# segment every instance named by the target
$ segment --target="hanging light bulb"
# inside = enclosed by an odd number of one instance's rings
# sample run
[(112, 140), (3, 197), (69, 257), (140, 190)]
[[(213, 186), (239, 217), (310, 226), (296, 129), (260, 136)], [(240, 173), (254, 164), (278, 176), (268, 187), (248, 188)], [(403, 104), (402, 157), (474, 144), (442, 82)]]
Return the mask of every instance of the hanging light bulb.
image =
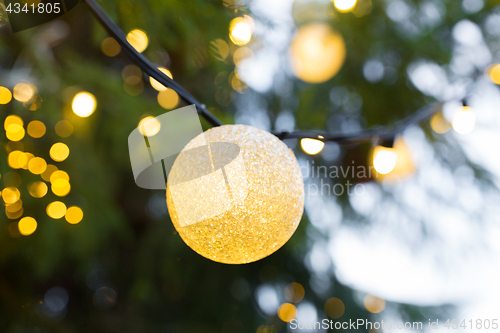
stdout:
[(167, 189), (167, 205), (173, 224), (186, 244), (199, 254), (214, 261), (229, 264), (242, 264), (257, 261), (275, 252), (288, 241), (295, 231), (303, 214), (304, 200), (303, 182), (299, 165), (292, 151), (280, 140), (269, 133), (249, 126), (239, 125), (226, 125), (211, 129), (193, 139), (177, 157), (168, 176)]
[(454, 114), (452, 122), (452, 126), (455, 131), (460, 134), (466, 134), (470, 133), (474, 129), (476, 121), (476, 117), (474, 112), (472, 108), (467, 106), (463, 106)]
[(380, 174), (384, 175), (388, 174), (393, 171), (396, 165), (398, 158), (396, 151), (392, 148), (385, 147), (381, 146), (377, 146), (374, 150), (373, 157), (373, 165), (376, 171)]
[(324, 23), (312, 23), (300, 27), (296, 36), (291, 45), (292, 68), (296, 76), (303, 81), (311, 83), (322, 83), (332, 78), (339, 72), (343, 65), (346, 57), (346, 47), (342, 35), (334, 30), (328, 25)]
[(375, 179), (380, 182), (384, 181), (393, 182), (407, 177), (415, 171), (415, 166), (413, 160), (411, 151), (404, 141), (402, 137), (399, 138), (393, 142), (386, 142), (381, 145), (374, 148), (371, 156), (373, 156), (372, 164), (376, 172)]
[(301, 142), (301, 146), (304, 151), (308, 154), (311, 155), (315, 155), (319, 153), (324, 149), (325, 143), (322, 141), (314, 139), (302, 139)]

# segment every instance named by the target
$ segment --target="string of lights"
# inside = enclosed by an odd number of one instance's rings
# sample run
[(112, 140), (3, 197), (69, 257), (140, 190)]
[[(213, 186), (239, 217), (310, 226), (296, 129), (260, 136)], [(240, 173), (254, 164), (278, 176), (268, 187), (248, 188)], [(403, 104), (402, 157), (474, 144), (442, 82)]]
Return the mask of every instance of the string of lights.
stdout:
[[(375, 144), (386, 147), (392, 147), (396, 136), (402, 132), (408, 127), (422, 122), (428, 119), (441, 110), (443, 103), (434, 103), (418, 110), (392, 127), (379, 127), (349, 134), (336, 134), (314, 131), (304, 131), (300, 130), (291, 132), (271, 132), (281, 140), (290, 139), (309, 139), (318, 140), (324, 142), (335, 142), (343, 144), (354, 144), (371, 141)], [(98, 20), (108, 32), (116, 40), (130, 60), (148, 75), (166, 87), (173, 89), (186, 103), (195, 105), (199, 114), (214, 127), (225, 125), (207, 109), (206, 105), (202, 103), (184, 88), (160, 70), (143, 55), (134, 48), (129, 42), (125, 34), (112, 20), (98, 3), (94, 0), (84, 0), (84, 1)]]

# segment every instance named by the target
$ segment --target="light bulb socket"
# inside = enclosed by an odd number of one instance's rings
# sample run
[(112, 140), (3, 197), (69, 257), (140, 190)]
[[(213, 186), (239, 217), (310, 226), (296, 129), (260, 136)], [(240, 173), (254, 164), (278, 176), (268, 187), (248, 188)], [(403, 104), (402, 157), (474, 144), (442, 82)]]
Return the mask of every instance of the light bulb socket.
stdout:
[(377, 137), (376, 137), (374, 141), (374, 145), (388, 148), (392, 148), (394, 147), (395, 137), (394, 135), (381, 135)]
[(468, 105), (466, 99), (463, 99), (462, 102), (463, 107), (467, 107)]

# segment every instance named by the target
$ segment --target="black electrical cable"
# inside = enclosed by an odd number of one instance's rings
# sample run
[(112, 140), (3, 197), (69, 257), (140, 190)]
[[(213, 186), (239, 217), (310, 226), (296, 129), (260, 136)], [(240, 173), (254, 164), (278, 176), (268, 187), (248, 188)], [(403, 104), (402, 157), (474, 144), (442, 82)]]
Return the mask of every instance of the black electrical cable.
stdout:
[[(199, 114), (205, 118), (212, 126), (220, 126), (224, 124), (209, 111), (204, 104), (199, 101), (191, 94), (180, 85), (162, 72), (143, 55), (140, 53), (128, 42), (124, 33), (111, 19), (98, 3), (94, 0), (83, 0), (89, 7), (91, 11), (108, 32), (112, 36), (115, 38), (131, 61), (144, 71), (148, 75), (153, 78), (166, 87), (173, 89), (186, 103), (195, 105)], [(344, 144), (355, 144), (365, 142), (372, 141), (376, 144), (391, 146), (394, 141), (394, 138), (410, 125), (417, 124), (429, 118), (441, 109), (443, 103), (436, 103), (429, 106), (424, 107), (408, 117), (398, 122), (394, 128), (381, 127), (350, 134), (335, 134), (312, 131), (274, 132), (272, 133), (282, 140), (289, 139), (302, 139), (307, 138), (319, 140), (325, 142), (336, 142)]]

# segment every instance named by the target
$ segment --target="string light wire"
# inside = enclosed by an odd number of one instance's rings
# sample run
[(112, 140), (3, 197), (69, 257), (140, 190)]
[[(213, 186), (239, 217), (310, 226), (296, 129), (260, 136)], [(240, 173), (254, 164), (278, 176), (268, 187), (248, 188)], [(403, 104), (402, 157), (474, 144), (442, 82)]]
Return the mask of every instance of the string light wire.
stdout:
[[(392, 147), (395, 137), (400, 134), (409, 126), (418, 124), (430, 118), (437, 112), (441, 110), (443, 103), (434, 103), (418, 110), (411, 115), (398, 122), (392, 127), (379, 127), (358, 132), (351, 134), (336, 134), (313, 131), (273, 132), (280, 140), (291, 139), (302, 139), (306, 138), (319, 140), (325, 142), (335, 142), (343, 144), (356, 144), (370, 141), (374, 144), (388, 147)], [(213, 126), (221, 126), (225, 125), (207, 109), (206, 105), (197, 100), (195, 97), (184, 88), (161, 71), (144, 56), (140, 53), (128, 42), (124, 33), (112, 20), (99, 4), (94, 0), (82, 0), (87, 4), (91, 11), (111, 36), (115, 38), (131, 61), (144, 71), (148, 75), (166, 87), (173, 89), (186, 103), (195, 105), (199, 114), (208, 122)]]

